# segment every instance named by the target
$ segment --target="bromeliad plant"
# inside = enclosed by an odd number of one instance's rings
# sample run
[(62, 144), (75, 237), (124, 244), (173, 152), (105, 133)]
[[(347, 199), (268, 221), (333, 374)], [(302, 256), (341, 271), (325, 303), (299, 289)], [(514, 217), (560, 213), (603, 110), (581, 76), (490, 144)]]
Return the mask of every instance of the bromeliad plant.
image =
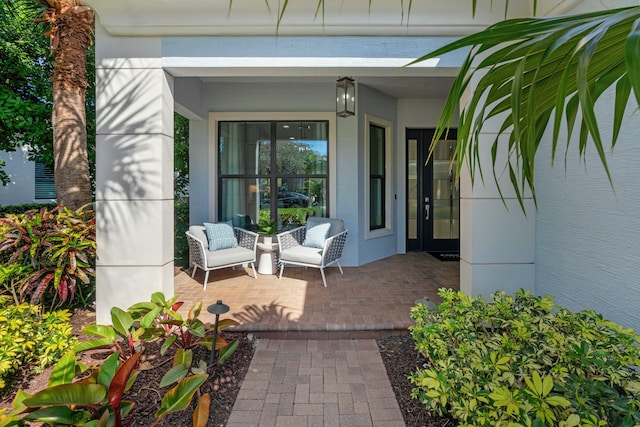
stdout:
[(431, 411), (440, 415), (450, 414), (459, 421), (461, 426), (632, 426), (640, 423), (640, 356), (639, 337), (630, 329), (625, 329), (592, 311), (576, 313), (555, 305), (551, 297), (536, 297), (522, 290), (513, 295), (498, 291), (490, 302), (450, 290), (439, 290), (443, 301), (434, 311), (421, 304), (411, 309), (411, 316), (417, 324), (410, 328), (417, 348), (428, 360), (426, 367), (412, 374), (410, 378), (414, 386), (411, 396), (418, 399)]

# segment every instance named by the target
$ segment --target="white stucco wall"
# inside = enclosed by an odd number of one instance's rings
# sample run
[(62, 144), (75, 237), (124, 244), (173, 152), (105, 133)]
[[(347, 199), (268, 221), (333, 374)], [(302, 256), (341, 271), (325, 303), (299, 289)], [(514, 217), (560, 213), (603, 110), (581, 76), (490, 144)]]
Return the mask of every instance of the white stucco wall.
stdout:
[[(357, 232), (359, 244), (359, 264), (364, 264), (397, 254), (396, 236), (398, 232), (398, 223), (397, 206), (399, 201), (395, 199), (399, 185), (404, 186), (405, 181), (394, 168), (386, 171), (391, 182), (391, 195), (393, 199), (389, 205), (390, 209), (386, 214), (391, 216), (390, 221), (392, 234), (380, 237), (367, 238), (366, 217), (369, 213), (365, 192), (367, 176), (366, 175), (367, 168), (365, 163), (368, 159), (367, 155), (366, 126), (365, 115), (384, 120), (390, 123), (392, 127), (392, 156), (392, 164), (399, 150), (404, 146), (404, 142), (396, 139), (397, 115), (397, 100), (383, 93), (359, 84), (358, 89), (358, 153), (358, 175), (356, 181), (360, 190), (358, 196), (358, 227)], [(400, 221), (405, 221), (404, 216)]]
[[(640, 331), (640, 265), (637, 260), (640, 249), (640, 179), (638, 135), (640, 131), (640, 117), (634, 99), (628, 106), (622, 131), (614, 151), (605, 148), (614, 188), (613, 190), (594, 148), (590, 144), (584, 161), (579, 159), (577, 135), (573, 136), (565, 167), (563, 158), (564, 148), (560, 147), (556, 163), (552, 168), (550, 161), (550, 134), (546, 135), (545, 143), (541, 145), (536, 162), (536, 184), (538, 199), (538, 210), (536, 228), (536, 293), (554, 295), (557, 303), (572, 310), (591, 309), (598, 311), (611, 320)], [(608, 144), (611, 139), (611, 122), (613, 115), (613, 92), (603, 94), (597, 105), (596, 116), (601, 127), (603, 140)], [(581, 13), (611, 7), (638, 6), (637, 0), (604, 1), (586, 0), (570, 12)], [(566, 142), (566, 131), (561, 136), (560, 145)]]
[(0, 160), (5, 162), (4, 170), (10, 178), (9, 184), (5, 186), (0, 185), (0, 205), (14, 205), (34, 202), (35, 172), (35, 164), (27, 159), (27, 154), (21, 150), (12, 152), (8, 152), (0, 151)]
[(44, 203), (55, 202), (55, 199), (35, 199), (35, 162), (28, 160), (28, 153), (24, 147), (22, 147), (13, 152), (8, 152), (0, 151), (0, 159), (5, 162), (4, 170), (9, 177), (10, 181), (8, 185), (4, 186), (0, 185), (0, 206), (27, 204), (28, 203)]
[[(610, 319), (640, 331), (640, 264), (637, 257), (640, 251), (640, 179), (638, 135), (640, 131), (640, 117), (631, 105), (625, 115), (626, 120), (614, 152), (606, 151), (615, 191), (611, 187), (594, 148), (589, 145), (585, 161), (579, 160), (577, 135), (573, 136), (566, 163), (566, 172), (563, 163), (564, 147), (560, 147), (556, 163), (552, 168), (550, 162), (550, 137), (546, 138), (536, 161), (536, 184), (539, 201), (536, 230), (536, 293), (555, 295), (557, 303), (573, 310), (592, 309), (602, 313)], [(596, 114), (601, 125), (603, 138), (610, 141), (613, 112), (613, 93), (606, 93), (598, 104)], [(560, 145), (567, 140), (562, 134)]]

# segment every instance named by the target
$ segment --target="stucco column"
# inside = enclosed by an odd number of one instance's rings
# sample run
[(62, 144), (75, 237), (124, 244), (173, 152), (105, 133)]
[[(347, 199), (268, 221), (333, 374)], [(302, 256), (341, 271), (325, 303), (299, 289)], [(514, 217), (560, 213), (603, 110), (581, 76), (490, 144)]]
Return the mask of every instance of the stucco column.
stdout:
[[(460, 209), (461, 213), (460, 236), (461, 255), (460, 266), (460, 289), (471, 296), (482, 295), (487, 298), (497, 290), (504, 290), (510, 294), (521, 288), (535, 291), (535, 207), (529, 192), (525, 194), (524, 204), (526, 209), (526, 216), (523, 212), (512, 188), (508, 170), (503, 169), (507, 158), (506, 146), (508, 135), (501, 136), (504, 140), (496, 160), (498, 180), (504, 199), (500, 195), (492, 173), (491, 147), (501, 124), (501, 120), (494, 120), (485, 125), (479, 136), (481, 165), (484, 177), (484, 184), (477, 170), (473, 187), (469, 168), (465, 164), (461, 177), (461, 192)], [(466, 98), (461, 101), (464, 107)]]
[[(96, 290), (97, 323), (110, 323), (110, 309), (115, 306), (125, 309), (136, 302), (147, 301), (153, 292), (162, 291), (168, 296), (173, 295), (174, 224), (173, 199), (173, 78), (162, 70), (159, 58), (109, 58), (97, 60), (96, 78), (97, 82), (96, 109), (97, 119), (96, 160), (97, 267)], [(112, 52), (117, 46), (116, 41), (111, 47)], [(123, 41), (123, 49), (128, 48)]]

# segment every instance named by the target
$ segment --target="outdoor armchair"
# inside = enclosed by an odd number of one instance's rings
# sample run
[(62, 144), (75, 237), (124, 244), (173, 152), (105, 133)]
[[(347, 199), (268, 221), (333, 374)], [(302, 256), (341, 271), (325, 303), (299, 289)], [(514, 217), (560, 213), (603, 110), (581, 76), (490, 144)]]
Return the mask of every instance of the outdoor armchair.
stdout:
[(204, 285), (204, 291), (206, 288), (208, 279), (209, 271), (239, 265), (246, 264), (250, 265), (253, 271), (254, 278), (257, 278), (255, 267), (257, 242), (258, 242), (258, 234), (252, 232), (241, 228), (232, 228), (235, 241), (235, 247), (228, 247), (212, 250), (204, 225), (192, 225), (186, 233), (189, 247), (189, 253), (190, 259), (193, 264), (193, 271), (191, 277), (193, 278), (198, 267), (205, 272)]
[(309, 217), (306, 225), (277, 235), (280, 252), (279, 257), (280, 269), (279, 278), (281, 279), (286, 264), (308, 267), (319, 268), (321, 272), (324, 287), (327, 286), (324, 268), (333, 264), (337, 265), (342, 275), (343, 273), (340, 261), (348, 232), (344, 227), (344, 222), (340, 219), (336, 219), (316, 217)]

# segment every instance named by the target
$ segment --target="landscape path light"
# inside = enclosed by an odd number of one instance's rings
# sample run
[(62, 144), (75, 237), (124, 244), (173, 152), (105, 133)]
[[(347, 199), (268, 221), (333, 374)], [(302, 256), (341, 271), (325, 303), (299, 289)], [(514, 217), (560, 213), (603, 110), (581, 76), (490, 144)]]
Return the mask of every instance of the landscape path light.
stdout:
[(222, 314), (227, 313), (230, 309), (229, 305), (223, 304), (221, 300), (218, 300), (216, 304), (208, 305), (207, 310), (210, 314), (215, 314), (214, 333), (209, 365), (212, 365), (216, 359), (216, 345), (218, 333), (218, 329), (219, 317)]

